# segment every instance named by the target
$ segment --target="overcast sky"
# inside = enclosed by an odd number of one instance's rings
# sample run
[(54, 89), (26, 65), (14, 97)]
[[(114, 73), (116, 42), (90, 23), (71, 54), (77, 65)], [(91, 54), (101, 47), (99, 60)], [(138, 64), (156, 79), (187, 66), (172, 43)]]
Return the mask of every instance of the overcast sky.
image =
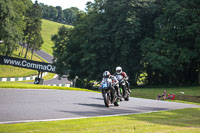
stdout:
[[(76, 7), (80, 9), (81, 10), (85, 10), (87, 1), (89, 1), (93, 2), (93, 0), (38, 0), (38, 3), (43, 3), (47, 5), (50, 5), (55, 7), (56, 6), (61, 6), (63, 10), (64, 9), (72, 7)], [(35, 1), (36, 0), (32, 0), (33, 4)]]

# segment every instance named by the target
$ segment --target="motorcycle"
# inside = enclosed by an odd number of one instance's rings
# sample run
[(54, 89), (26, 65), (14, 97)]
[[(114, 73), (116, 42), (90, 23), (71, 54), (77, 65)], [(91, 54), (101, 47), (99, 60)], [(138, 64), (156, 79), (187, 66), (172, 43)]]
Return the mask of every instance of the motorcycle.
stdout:
[(117, 75), (115, 76), (119, 82), (120, 90), (121, 94), (125, 101), (129, 101), (130, 93), (128, 90), (128, 88), (126, 84), (126, 82), (123, 76), (121, 75)]
[(113, 106), (119, 106), (120, 100), (116, 95), (116, 91), (113, 90), (114, 86), (113, 88), (112, 80), (108, 78), (104, 78), (100, 85), (99, 89), (101, 90), (103, 98), (104, 98), (104, 102), (106, 107), (110, 107), (112, 103), (113, 104), (115, 105)]

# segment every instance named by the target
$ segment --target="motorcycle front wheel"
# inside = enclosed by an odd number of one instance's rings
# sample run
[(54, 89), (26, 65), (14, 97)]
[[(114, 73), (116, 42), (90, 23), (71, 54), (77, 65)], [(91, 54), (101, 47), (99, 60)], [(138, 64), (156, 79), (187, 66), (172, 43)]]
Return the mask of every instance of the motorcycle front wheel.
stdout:
[(111, 101), (110, 100), (110, 96), (108, 92), (104, 92), (106, 93), (103, 93), (104, 102), (106, 107), (110, 107)]
[(123, 96), (125, 101), (129, 101), (129, 94), (126, 86), (124, 86), (123, 90), (122, 88), (123, 92)]
[(120, 99), (118, 97), (114, 103), (114, 106), (119, 106), (120, 102)]
[(128, 96), (124, 98), (126, 100), (124, 101), (129, 101), (129, 96)]

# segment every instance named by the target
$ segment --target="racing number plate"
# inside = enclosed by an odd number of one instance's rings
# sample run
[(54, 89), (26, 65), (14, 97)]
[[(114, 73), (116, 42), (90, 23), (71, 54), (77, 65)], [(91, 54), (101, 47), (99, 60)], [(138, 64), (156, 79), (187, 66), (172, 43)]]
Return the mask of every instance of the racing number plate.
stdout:
[(102, 88), (107, 88), (107, 84), (104, 84), (103, 83)]

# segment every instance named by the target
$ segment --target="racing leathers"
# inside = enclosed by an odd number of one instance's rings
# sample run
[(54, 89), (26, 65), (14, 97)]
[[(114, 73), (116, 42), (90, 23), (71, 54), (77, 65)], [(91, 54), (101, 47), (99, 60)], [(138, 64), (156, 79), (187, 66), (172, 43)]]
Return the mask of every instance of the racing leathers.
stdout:
[[(115, 95), (117, 91), (117, 96), (120, 97), (121, 97), (120, 91), (119, 88), (119, 82), (115, 76), (111, 75), (110, 74), (109, 79), (111, 79), (112, 83), (113, 94)], [(104, 81), (104, 77), (102, 81), (103, 82)]]

